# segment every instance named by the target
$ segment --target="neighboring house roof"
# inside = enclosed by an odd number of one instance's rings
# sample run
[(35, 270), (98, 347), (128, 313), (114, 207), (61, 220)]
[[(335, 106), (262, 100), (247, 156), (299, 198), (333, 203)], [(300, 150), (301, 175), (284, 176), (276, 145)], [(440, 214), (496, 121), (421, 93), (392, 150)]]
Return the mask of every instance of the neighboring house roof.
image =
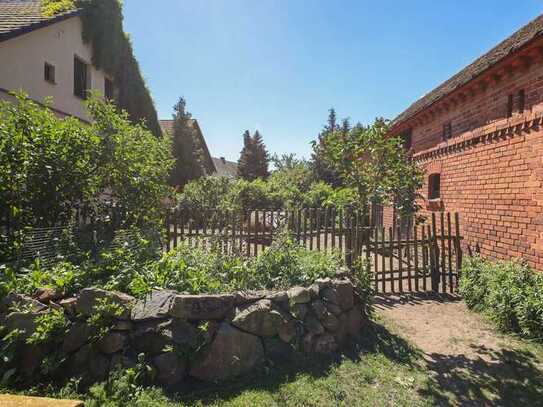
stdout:
[[(204, 164), (206, 171), (207, 175), (215, 174), (216, 169), (213, 160), (211, 156), (206, 142), (200, 127), (196, 119), (189, 119), (187, 123), (195, 132), (196, 136), (198, 139), (202, 148), (204, 156)], [(173, 133), (173, 128), (174, 120), (160, 120), (160, 125), (163, 131), (171, 136)]]
[(543, 15), (541, 15), (516, 32), (510, 37), (503, 41), (495, 47), (439, 86), (415, 102), (406, 110), (395, 118), (390, 125), (394, 126), (409, 119), (418, 113), (472, 80), (480, 75), (485, 71), (530, 42), (543, 34)]
[(238, 166), (236, 162), (228, 161), (223, 157), (218, 158), (216, 157), (212, 157), (213, 162), (216, 169), (216, 172), (212, 175), (223, 177), (233, 178), (237, 177), (237, 170)]
[(51, 17), (46, 17), (42, 15), (40, 0), (0, 0), (0, 42), (7, 40), (71, 17), (80, 14), (79, 9), (63, 12)]

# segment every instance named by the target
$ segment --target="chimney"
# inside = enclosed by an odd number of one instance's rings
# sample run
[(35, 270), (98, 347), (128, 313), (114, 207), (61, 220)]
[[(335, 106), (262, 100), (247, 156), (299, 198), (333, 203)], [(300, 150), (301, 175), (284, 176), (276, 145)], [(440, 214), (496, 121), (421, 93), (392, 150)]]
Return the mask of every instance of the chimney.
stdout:
[(225, 164), (226, 160), (225, 161), (225, 157), (220, 157), (221, 162), (224, 164)]

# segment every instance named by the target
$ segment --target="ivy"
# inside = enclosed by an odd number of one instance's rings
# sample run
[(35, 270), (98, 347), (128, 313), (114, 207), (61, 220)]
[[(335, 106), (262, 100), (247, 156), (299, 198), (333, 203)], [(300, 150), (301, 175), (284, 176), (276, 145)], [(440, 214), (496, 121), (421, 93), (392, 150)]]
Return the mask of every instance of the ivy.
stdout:
[(117, 106), (127, 112), (131, 121), (135, 123), (143, 121), (152, 133), (159, 138), (162, 134), (156, 111), (149, 91), (142, 75), (129, 38), (123, 31), (122, 3), (118, 0), (42, 0), (42, 13), (48, 17), (70, 9), (77, 8), (81, 9), (81, 17), (83, 25), (82, 37), (84, 42), (90, 44), (92, 48), (92, 63), (98, 69), (102, 69), (112, 77), (119, 90), (116, 102)]

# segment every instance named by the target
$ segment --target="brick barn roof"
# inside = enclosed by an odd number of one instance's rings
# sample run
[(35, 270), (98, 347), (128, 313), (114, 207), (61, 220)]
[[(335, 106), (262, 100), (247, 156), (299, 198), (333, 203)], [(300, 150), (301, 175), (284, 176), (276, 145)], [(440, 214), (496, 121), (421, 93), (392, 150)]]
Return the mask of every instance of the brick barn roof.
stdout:
[(71, 17), (79, 14), (81, 10), (72, 10), (58, 14), (52, 17), (46, 17), (41, 14), (41, 2), (38, 0), (0, 0), (0, 42), (32, 31)]
[(541, 15), (516, 32), (511, 36), (499, 44), (455, 75), (415, 102), (393, 120), (391, 125), (395, 126), (409, 119), (418, 113), (472, 80), (505, 58), (529, 43), (529, 42), (543, 34), (543, 15)]

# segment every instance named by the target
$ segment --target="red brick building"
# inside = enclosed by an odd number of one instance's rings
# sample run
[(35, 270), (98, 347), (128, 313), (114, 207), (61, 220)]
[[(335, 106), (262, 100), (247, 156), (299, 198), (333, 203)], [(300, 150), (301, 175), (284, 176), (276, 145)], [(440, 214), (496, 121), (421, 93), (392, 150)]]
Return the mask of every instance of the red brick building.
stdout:
[[(459, 212), (461, 217), (461, 229), (467, 245), (480, 248), (481, 254), (494, 258), (523, 257), (534, 267), (543, 270), (543, 16), (540, 16), (438, 87), (414, 103), (392, 122), (390, 135), (403, 137), (414, 158), (426, 171), (421, 203), (424, 214), (441, 211)], [(391, 220), (390, 211), (385, 211), (385, 224)]]

